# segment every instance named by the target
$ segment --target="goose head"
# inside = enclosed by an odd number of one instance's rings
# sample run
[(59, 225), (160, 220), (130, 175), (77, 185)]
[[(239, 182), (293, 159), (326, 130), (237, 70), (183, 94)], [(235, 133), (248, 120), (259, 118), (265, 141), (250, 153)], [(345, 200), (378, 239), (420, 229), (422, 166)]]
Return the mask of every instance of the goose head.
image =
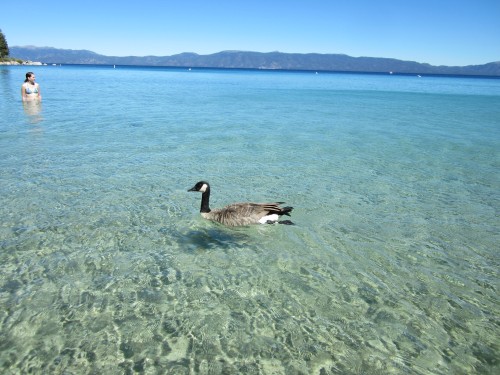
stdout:
[(187, 191), (192, 191), (196, 192), (197, 191), (203, 193), (210, 190), (210, 186), (208, 182), (204, 181), (199, 181), (190, 189)]

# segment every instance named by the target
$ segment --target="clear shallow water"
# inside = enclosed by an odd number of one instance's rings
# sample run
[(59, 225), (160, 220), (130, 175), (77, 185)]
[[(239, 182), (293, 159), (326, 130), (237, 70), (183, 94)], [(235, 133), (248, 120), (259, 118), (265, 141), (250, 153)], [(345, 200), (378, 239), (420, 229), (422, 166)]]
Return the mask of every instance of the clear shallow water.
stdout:
[[(0, 67), (0, 266), (0, 367), (3, 373), (37, 373), (314, 374), (496, 374), (499, 370), (498, 244), (500, 107), (500, 80), (451, 78), (270, 72), (33, 66), (44, 97), (43, 105), (24, 108), (18, 97), (25, 67)], [(203, 221), (198, 213), (201, 196), (185, 191), (201, 178), (212, 182), (212, 207), (238, 201), (282, 200), (295, 207), (292, 218), (296, 226), (264, 226), (230, 229)]]

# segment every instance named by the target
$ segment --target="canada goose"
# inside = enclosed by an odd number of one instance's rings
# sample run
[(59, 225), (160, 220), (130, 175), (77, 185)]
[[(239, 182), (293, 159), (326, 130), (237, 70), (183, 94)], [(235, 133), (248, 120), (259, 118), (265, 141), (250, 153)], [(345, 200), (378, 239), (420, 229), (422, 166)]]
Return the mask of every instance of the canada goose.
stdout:
[(209, 206), (210, 190), (209, 182), (201, 181), (187, 191), (197, 191), (202, 193), (201, 207), (200, 212), (203, 218), (217, 222), (229, 226), (241, 226), (253, 224), (271, 224), (276, 222), (289, 225), (294, 224), (289, 220), (278, 221), (279, 217), (283, 215), (289, 216), (294, 207), (279, 207), (285, 202), (263, 203), (238, 203), (232, 204), (220, 209), (211, 210)]

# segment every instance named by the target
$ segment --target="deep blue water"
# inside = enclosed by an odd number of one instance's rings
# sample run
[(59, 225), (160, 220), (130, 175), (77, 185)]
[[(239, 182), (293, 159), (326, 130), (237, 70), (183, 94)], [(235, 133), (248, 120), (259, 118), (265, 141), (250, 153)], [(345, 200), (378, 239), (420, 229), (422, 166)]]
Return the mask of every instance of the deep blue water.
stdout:
[[(4, 373), (139, 373), (214, 374), (231, 373), (292, 374), (496, 374), (499, 370), (499, 252), (500, 80), (488, 78), (440, 77), (297, 72), (168, 69), (132, 67), (46, 66), (28, 68), (36, 73), (43, 97), (41, 105), (22, 106), (19, 90), (27, 67), (0, 67), (0, 367)], [(227, 228), (203, 220), (199, 214), (200, 196), (186, 190), (202, 179), (211, 181), (213, 208), (237, 201), (283, 201), (292, 206), (294, 226), (276, 225)]]

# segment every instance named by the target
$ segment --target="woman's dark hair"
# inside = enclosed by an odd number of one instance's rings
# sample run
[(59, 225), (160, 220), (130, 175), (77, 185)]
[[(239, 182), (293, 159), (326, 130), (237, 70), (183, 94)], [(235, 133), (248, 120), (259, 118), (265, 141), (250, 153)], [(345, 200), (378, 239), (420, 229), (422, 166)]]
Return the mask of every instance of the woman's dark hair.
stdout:
[(24, 82), (28, 82), (28, 78), (32, 76), (33, 75), (35, 74), (32, 72), (27, 72), (26, 74), (26, 78)]

